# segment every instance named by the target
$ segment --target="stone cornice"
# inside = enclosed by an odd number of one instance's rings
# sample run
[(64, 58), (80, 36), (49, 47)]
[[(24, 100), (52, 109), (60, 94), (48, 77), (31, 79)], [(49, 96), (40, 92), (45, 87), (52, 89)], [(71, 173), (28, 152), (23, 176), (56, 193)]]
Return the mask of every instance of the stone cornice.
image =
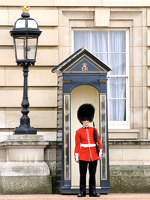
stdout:
[[(148, 0), (112, 0), (50, 0), (36, 1), (32, 0), (31, 2), (30, 0), (30, 6), (37, 6), (56, 7), (62, 7), (60, 6), (68, 7), (75, 6), (73, 7), (81, 6), (101, 7), (149, 7), (150, 5), (150, 1)], [(10, 7), (18, 6), (22, 6), (22, 2), (21, 4), (19, 0), (13, 0), (13, 4), (11, 0), (7, 0), (3, 1), (0, 1), (0, 6), (12, 6)]]

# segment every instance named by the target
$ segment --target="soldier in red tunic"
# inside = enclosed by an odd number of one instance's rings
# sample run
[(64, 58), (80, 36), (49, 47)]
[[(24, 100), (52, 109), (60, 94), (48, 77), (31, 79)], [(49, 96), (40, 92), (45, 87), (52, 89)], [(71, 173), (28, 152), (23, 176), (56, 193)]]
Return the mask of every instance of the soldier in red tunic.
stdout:
[(90, 104), (84, 104), (79, 107), (77, 114), (79, 120), (83, 127), (76, 131), (75, 140), (75, 147), (74, 154), (75, 160), (78, 164), (79, 162), (80, 178), (80, 192), (77, 197), (85, 197), (86, 195), (86, 177), (87, 167), (89, 163), (89, 196), (94, 197), (98, 197), (101, 195), (97, 193), (96, 192), (96, 183), (95, 178), (97, 163), (97, 161), (101, 159), (102, 157), (102, 147), (101, 143), (97, 129), (96, 129), (99, 154), (97, 151), (95, 142), (94, 137), (94, 128), (89, 126), (89, 123), (93, 121), (93, 119), (95, 111), (94, 107)]

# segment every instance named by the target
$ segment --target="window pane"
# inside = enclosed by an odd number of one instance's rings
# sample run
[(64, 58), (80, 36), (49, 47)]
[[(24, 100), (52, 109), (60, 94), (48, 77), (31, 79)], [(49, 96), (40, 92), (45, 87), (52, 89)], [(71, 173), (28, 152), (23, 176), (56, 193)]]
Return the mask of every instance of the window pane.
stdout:
[(108, 81), (109, 87), (109, 98), (126, 98), (126, 78), (109, 78), (109, 83)]
[(106, 64), (108, 64), (108, 54), (106, 54), (94, 53), (94, 55)]
[(126, 121), (126, 100), (109, 100), (109, 121)]
[(126, 42), (125, 31), (111, 31), (109, 32), (110, 46), (110, 52), (125, 52), (126, 50)]
[(109, 76), (110, 74), (113, 75), (126, 75), (126, 54), (110, 54), (109, 57), (109, 67), (113, 68), (111, 69), (113, 70), (109, 72)]
[(108, 32), (104, 31), (93, 31), (92, 34), (92, 52), (108, 52)]
[(90, 49), (90, 32), (88, 31), (75, 31), (74, 34), (74, 51), (76, 51), (81, 48), (84, 47), (86, 47), (89, 51)]
[(112, 71), (108, 72), (108, 83), (108, 87), (109, 119), (111, 121), (126, 121), (126, 85), (127, 77), (121, 76), (123, 75), (127, 75), (126, 66), (126, 31), (75, 31), (74, 34), (74, 49), (75, 51), (84, 46), (102, 61), (110, 67), (112, 68)]

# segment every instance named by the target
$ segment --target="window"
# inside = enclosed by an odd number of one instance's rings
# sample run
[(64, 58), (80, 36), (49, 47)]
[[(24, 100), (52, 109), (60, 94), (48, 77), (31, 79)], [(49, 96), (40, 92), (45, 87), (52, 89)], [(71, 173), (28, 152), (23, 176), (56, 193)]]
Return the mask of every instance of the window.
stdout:
[(108, 74), (108, 114), (109, 128), (129, 128), (128, 124), (129, 122), (129, 106), (128, 100), (129, 102), (128, 91), (129, 93), (128, 86), (128, 61), (129, 63), (128, 54), (127, 42), (128, 36), (127, 31), (123, 30), (117, 31), (119, 30), (89, 31), (81, 31), (76, 30), (74, 33), (74, 51), (75, 51), (84, 46), (91, 52), (106, 64), (113, 69)]

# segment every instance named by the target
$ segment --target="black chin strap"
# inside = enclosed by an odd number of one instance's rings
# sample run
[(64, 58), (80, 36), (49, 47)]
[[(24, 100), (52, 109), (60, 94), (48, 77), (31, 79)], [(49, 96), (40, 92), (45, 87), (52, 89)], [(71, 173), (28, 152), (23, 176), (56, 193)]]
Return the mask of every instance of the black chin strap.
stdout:
[(95, 124), (93, 120), (93, 128), (95, 128)]

